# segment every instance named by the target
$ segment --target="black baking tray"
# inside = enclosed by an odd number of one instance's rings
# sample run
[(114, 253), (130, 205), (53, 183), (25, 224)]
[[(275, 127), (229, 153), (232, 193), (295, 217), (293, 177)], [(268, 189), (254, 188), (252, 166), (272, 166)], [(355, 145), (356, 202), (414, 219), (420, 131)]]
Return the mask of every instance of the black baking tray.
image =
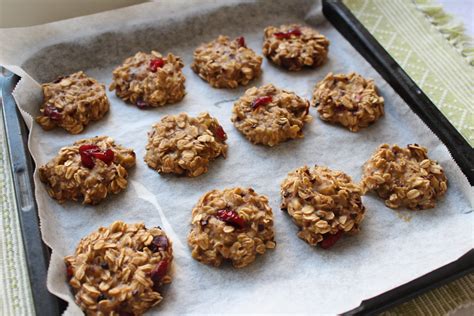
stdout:
[[(42, 242), (36, 202), (34, 198), (34, 185), (33, 178), (34, 164), (27, 148), (28, 130), (15, 103), (12, 92), (19, 79), (16, 75), (7, 72), (0, 76), (4, 119), (15, 194), (19, 215), (35, 310), (37, 315), (60, 315), (66, 306), (63, 301), (48, 292), (46, 285), (47, 269), (50, 257), (50, 249)], [(352, 14), (340, 0), (323, 0), (323, 14), (338, 30), (384, 78), (407, 103), (411, 108), (445, 144), (470, 183), (474, 184), (474, 150), (429, 99), (384, 49)], [(405, 284), (372, 298), (363, 301), (360, 306), (344, 313), (348, 315), (376, 314), (402, 303), (415, 296), (469, 273), (474, 272), (474, 249), (470, 251), (454, 262), (442, 267)]]

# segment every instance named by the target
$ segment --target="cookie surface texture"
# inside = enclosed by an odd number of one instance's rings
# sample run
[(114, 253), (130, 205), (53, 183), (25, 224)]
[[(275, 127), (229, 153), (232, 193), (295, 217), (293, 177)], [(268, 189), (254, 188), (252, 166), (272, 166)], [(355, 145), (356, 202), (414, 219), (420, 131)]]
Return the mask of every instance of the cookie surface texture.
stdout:
[(311, 121), (312, 117), (308, 114), (309, 110), (309, 102), (292, 92), (280, 89), (271, 84), (268, 84), (259, 88), (254, 87), (247, 90), (243, 96), (234, 103), (232, 118), (231, 119), (237, 129), (248, 139), (255, 144), (262, 144), (270, 146), (274, 146), (281, 142), (291, 139), (299, 138), (303, 138), (303, 128), (306, 123)]
[(237, 268), (245, 267), (256, 259), (257, 254), (263, 255), (267, 249), (273, 249), (276, 245), (274, 238), (272, 211), (265, 196), (257, 194), (254, 190), (237, 187), (223, 190), (213, 190), (203, 195), (192, 211), (191, 231), (188, 236), (188, 243), (192, 251), (192, 257), (202, 263), (214, 266), (220, 266), (223, 261), (229, 261)]
[(39, 167), (39, 176), (41, 181), (46, 184), (48, 193), (53, 198), (62, 203), (68, 200), (81, 201), (85, 204), (97, 204), (103, 200), (110, 194), (117, 194), (125, 189), (128, 183), (127, 180), (128, 174), (127, 170), (135, 165), (135, 154), (132, 149), (129, 149), (116, 144), (112, 138), (105, 136), (101, 136), (88, 139), (83, 139), (76, 142), (71, 146), (62, 147), (57, 155), (45, 165)]
[(443, 169), (437, 162), (429, 158), (425, 147), (414, 144), (409, 145), (405, 148), (394, 145), (382, 144), (376, 151), (368, 161), (364, 165), (362, 185), (367, 190), (372, 190), (385, 200), (385, 204), (389, 207), (395, 209), (404, 207), (413, 210), (419, 210), (433, 208), (436, 206), (436, 201), (446, 193), (447, 189), (447, 179)]
[(337, 171), (321, 166), (308, 167), (304, 166), (289, 173), (287, 177), (281, 184), (281, 208), (291, 216), (294, 222), (300, 229), (297, 236), (313, 246), (318, 245), (324, 248), (329, 248), (344, 234), (353, 234), (358, 232), (365, 213), (365, 208), (361, 200), (361, 188), (353, 182), (351, 178), (343, 172)]
[(315, 68), (321, 65), (327, 60), (329, 41), (326, 37), (312, 28), (295, 24), (289, 25), (282, 25), (278, 27), (270, 26), (264, 30), (263, 54), (271, 61), (275, 64), (292, 71), (299, 71), (305, 68)]
[(173, 257), (171, 242), (159, 227), (147, 228), (141, 223), (135, 224), (128, 224), (117, 220), (108, 227), (103, 227), (81, 239), (73, 255), (65, 257), (67, 279), (74, 292), (75, 301), (87, 315), (141, 315), (146, 311), (159, 303), (163, 298), (159, 291), (162, 285), (172, 282), (169, 271)]
[(80, 71), (65, 77), (60, 77), (53, 82), (42, 85), (43, 93), (43, 103), (40, 109), (41, 114), (35, 118), (36, 120), (44, 130), (51, 130), (58, 126), (64, 129), (71, 134), (80, 134), (91, 121), (99, 121), (109, 110), (110, 105), (105, 90), (105, 86), (99, 83), (94, 79), (87, 76), (84, 72)]
[(145, 161), (149, 167), (156, 170), (161, 173), (171, 173), (193, 177), (206, 173), (210, 162), (220, 156), (226, 157), (227, 147), (226, 142), (227, 136), (219, 122), (207, 113), (202, 113), (195, 117), (191, 117), (184, 113), (180, 113), (182, 114), (165, 116), (161, 121), (153, 126), (151, 131), (148, 136), (148, 143), (146, 147)]
[(236, 88), (240, 85), (246, 86), (252, 80), (260, 76), (261, 72), (262, 57), (258, 56), (254, 51), (246, 46), (244, 37), (240, 37), (233, 40), (226, 36), (221, 35), (216, 39), (208, 43), (201, 44), (194, 52), (194, 60), (191, 66), (193, 71), (215, 88)]
[(158, 107), (179, 102), (185, 97), (185, 78), (182, 72), (184, 65), (181, 58), (170, 53), (166, 56), (153, 50), (151, 53), (138, 52), (133, 56), (126, 59), (121, 66), (117, 67), (113, 72), (113, 80), (108, 90), (115, 90), (116, 95), (125, 101), (135, 105), (139, 108)]
[(321, 81), (315, 87), (313, 93), (313, 105), (316, 106), (321, 119), (344, 126), (353, 132), (357, 132), (375, 122), (384, 114), (384, 99), (378, 94), (373, 80), (366, 79), (355, 73), (334, 75), (330, 73)]

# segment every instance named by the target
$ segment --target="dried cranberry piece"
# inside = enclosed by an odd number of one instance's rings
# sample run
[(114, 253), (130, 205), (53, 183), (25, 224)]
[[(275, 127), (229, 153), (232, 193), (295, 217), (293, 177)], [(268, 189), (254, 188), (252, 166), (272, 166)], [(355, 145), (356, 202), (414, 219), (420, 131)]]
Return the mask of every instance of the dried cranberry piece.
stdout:
[(95, 158), (102, 160), (106, 159), (105, 157), (105, 153), (101, 151), (90, 151), (89, 154)]
[(271, 102), (272, 102), (273, 99), (272, 96), (266, 96), (262, 97), (259, 97), (252, 102), (252, 109), (254, 109), (254, 110), (261, 106), (263, 106)]
[(95, 151), (90, 153), (92, 156), (103, 161), (104, 162), (109, 165), (113, 160), (114, 158), (114, 153), (112, 150), (108, 149), (107, 150), (103, 152), (101, 151), (95, 152)]
[(58, 109), (51, 105), (47, 105), (44, 109), (44, 114), (52, 120), (54, 121), (58, 121), (62, 120), (62, 115), (59, 111)]
[(86, 144), (79, 147), (79, 152), (81, 157), (81, 161), (84, 166), (90, 169), (92, 169), (95, 165), (93, 158), (99, 159), (109, 165), (113, 161), (114, 157), (114, 152), (108, 148), (106, 151), (102, 151), (97, 145)]
[(152, 242), (148, 247), (152, 252), (156, 252), (160, 250), (166, 251), (168, 249), (169, 245), (169, 244), (168, 240), (166, 236), (155, 236), (152, 241)]
[(161, 284), (161, 281), (166, 274), (168, 267), (169, 263), (167, 259), (163, 259), (165, 260), (160, 261), (150, 273), (150, 277), (154, 284), (153, 287), (156, 291), (157, 287)]
[(91, 155), (85, 152), (81, 152), (80, 150), (81, 161), (82, 165), (87, 168), (92, 169), (95, 165), (94, 161)]
[(236, 212), (232, 210), (224, 209), (217, 211), (216, 217), (220, 220), (230, 225), (241, 229), (245, 227), (245, 220), (240, 217), (237, 212)]
[(72, 278), (74, 274), (73, 269), (71, 265), (67, 264), (66, 267), (66, 273), (68, 280)]
[(148, 108), (149, 106), (149, 104), (142, 99), (140, 98), (138, 98), (136, 102), (136, 106), (141, 109)]
[(158, 68), (159, 68), (163, 67), (165, 63), (163, 59), (161, 58), (151, 59), (149, 66), (149, 70), (153, 72), (156, 72)]
[(85, 145), (81, 145), (79, 149), (81, 151), (85, 151), (83, 152), (87, 151), (91, 152), (96, 151), (100, 151), (100, 147), (99, 147), (96, 145), (91, 144), (87, 144)]
[(93, 159), (92, 153), (101, 151), (100, 150), (100, 148), (96, 145), (87, 144), (79, 147), (79, 152), (81, 157), (81, 161), (83, 165), (87, 168), (92, 169), (95, 165), (95, 163)]
[(213, 129), (213, 133), (215, 137), (219, 140), (223, 142), (224, 141), (227, 139), (227, 136), (222, 126), (219, 125)]
[(327, 234), (323, 237), (325, 238), (320, 242), (320, 247), (324, 249), (328, 249), (330, 248), (342, 237), (343, 231), (339, 231), (335, 234)]
[(291, 29), (285, 32), (277, 32), (273, 34), (273, 35), (279, 39), (286, 39), (291, 38), (292, 35), (297, 36), (301, 36), (302, 34), (301, 30), (298, 28), (293, 28), (295, 29)]
[(115, 154), (113, 153), (115, 152), (110, 149), (107, 149), (104, 154), (105, 154), (106, 161), (105, 159), (104, 163), (105, 161), (108, 165), (112, 162), (113, 162)]
[(245, 38), (242, 36), (238, 37), (237, 36), (236, 40), (238, 44), (240, 47), (244, 47), (246, 48)]

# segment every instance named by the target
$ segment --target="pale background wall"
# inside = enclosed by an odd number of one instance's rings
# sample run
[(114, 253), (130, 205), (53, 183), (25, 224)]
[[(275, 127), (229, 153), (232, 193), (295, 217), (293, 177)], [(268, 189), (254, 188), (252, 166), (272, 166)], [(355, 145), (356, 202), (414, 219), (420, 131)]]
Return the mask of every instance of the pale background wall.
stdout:
[[(27, 26), (45, 23), (52, 21), (90, 14), (102, 11), (113, 9), (148, 1), (146, 0), (0, 0), (0, 28), (9, 27)], [(438, 0), (437, 2), (443, 5), (446, 11), (458, 17), (464, 22), (468, 34), (474, 37), (474, 0)], [(174, 1), (172, 0), (161, 0), (164, 1)]]
[(0, 28), (26, 26), (41, 24), (57, 20), (80, 16), (140, 3), (147, 0), (0, 0)]

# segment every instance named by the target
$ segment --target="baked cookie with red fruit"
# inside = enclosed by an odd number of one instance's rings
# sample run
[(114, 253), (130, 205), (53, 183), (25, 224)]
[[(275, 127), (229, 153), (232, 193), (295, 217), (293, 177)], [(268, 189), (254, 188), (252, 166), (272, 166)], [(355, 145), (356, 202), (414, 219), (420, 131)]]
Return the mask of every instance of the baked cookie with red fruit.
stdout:
[(316, 106), (321, 119), (333, 123), (339, 124), (347, 128), (352, 132), (356, 132), (363, 128), (367, 127), (375, 122), (384, 115), (384, 98), (379, 95), (373, 80), (363, 78), (361, 75), (354, 73), (346, 74), (335, 74), (329, 73), (325, 78), (316, 85), (313, 92), (313, 105)]
[(110, 104), (106, 95), (105, 86), (99, 83), (93, 78), (88, 77), (84, 72), (80, 71), (68, 76), (57, 78), (54, 82), (48, 83), (42, 85), (44, 101), (40, 109), (41, 114), (35, 118), (37, 122), (44, 130), (51, 130), (56, 127), (60, 127), (72, 134), (80, 134), (90, 122), (100, 120), (109, 110)]
[(82, 200), (82, 204), (97, 204), (106, 198), (110, 193), (116, 194), (124, 190), (127, 186), (128, 169), (135, 165), (135, 154), (132, 149), (129, 149), (116, 144), (112, 138), (105, 136), (101, 136), (88, 139), (83, 139), (76, 142), (71, 146), (62, 147), (57, 156), (47, 163), (39, 168), (39, 176), (41, 181), (46, 184), (48, 194), (59, 202), (62, 203), (68, 200), (78, 201)]
[(163, 298), (160, 292), (162, 285), (170, 283), (171, 279), (169, 272), (173, 258), (171, 242), (163, 231), (158, 227), (146, 228), (143, 223), (129, 224), (117, 220), (108, 227), (101, 227), (96, 231), (81, 239), (73, 255), (65, 257), (66, 271), (68, 282), (74, 293), (76, 302), (87, 315), (141, 315), (154, 306), (160, 303)]
[(270, 26), (264, 29), (263, 54), (275, 64), (292, 71), (299, 71), (305, 68), (315, 68), (321, 65), (326, 61), (328, 53), (329, 41), (326, 37), (312, 28), (295, 24), (289, 25), (282, 25), (278, 27)]
[(194, 59), (191, 65), (192, 70), (200, 76), (204, 80), (208, 82), (213, 88), (236, 88), (240, 85), (246, 85), (252, 80), (260, 76), (261, 72), (262, 57), (258, 56), (251, 48), (248, 48), (243, 37), (239, 37), (233, 40), (229, 39), (229, 37), (220, 35), (218, 38), (208, 43), (201, 44), (194, 52)]
[(113, 72), (113, 81), (108, 90), (115, 90), (116, 95), (125, 101), (134, 104), (139, 108), (158, 107), (179, 102), (185, 97), (185, 78), (182, 72), (184, 65), (181, 58), (170, 53), (166, 56), (153, 50), (151, 53), (138, 52), (133, 56), (126, 59), (121, 66), (117, 67)]
[(169, 115), (162, 118), (160, 122), (156, 123), (152, 128), (148, 135), (148, 143), (146, 147), (145, 161), (149, 167), (156, 170), (161, 173), (172, 173), (191, 177), (195, 177), (207, 172), (209, 163), (220, 156), (226, 157), (227, 150), (227, 146), (226, 142), (227, 136), (222, 127), (216, 119), (212, 117), (206, 112), (200, 114), (196, 117), (188, 116), (185, 112), (178, 115)]
[(353, 234), (358, 232), (365, 213), (365, 208), (361, 200), (362, 190), (357, 184), (353, 183), (351, 177), (340, 171), (335, 171), (323, 166), (315, 166), (311, 168), (304, 166), (289, 173), (281, 185), (281, 209), (287, 212), (292, 218), (294, 222), (300, 229), (297, 236), (313, 246), (318, 245), (325, 249), (332, 247), (343, 234)]
[(385, 200), (385, 205), (393, 209), (396, 209), (405, 207), (412, 210), (420, 210), (434, 208), (438, 200), (446, 193), (448, 186), (448, 181), (442, 166), (436, 161), (429, 158), (427, 148), (416, 144), (410, 144), (405, 147), (401, 147), (397, 145), (381, 144), (373, 154), (371, 158), (364, 164), (362, 186), (365, 191), (375, 191), (379, 196)]
[(261, 144), (270, 146), (274, 146), (289, 139), (302, 138), (304, 125), (313, 119), (309, 114), (309, 102), (292, 92), (277, 88), (272, 83), (258, 88), (254, 87), (247, 90), (244, 95), (235, 102), (231, 120), (236, 128), (248, 139), (255, 144)]
[(256, 259), (257, 254), (263, 255), (267, 249), (275, 248), (273, 225), (273, 214), (266, 197), (258, 194), (253, 190), (237, 187), (223, 190), (213, 190), (203, 195), (192, 211), (191, 230), (188, 236), (188, 243), (192, 251), (192, 257), (200, 262), (214, 266), (220, 266), (223, 261), (229, 261), (237, 268), (245, 267)]

